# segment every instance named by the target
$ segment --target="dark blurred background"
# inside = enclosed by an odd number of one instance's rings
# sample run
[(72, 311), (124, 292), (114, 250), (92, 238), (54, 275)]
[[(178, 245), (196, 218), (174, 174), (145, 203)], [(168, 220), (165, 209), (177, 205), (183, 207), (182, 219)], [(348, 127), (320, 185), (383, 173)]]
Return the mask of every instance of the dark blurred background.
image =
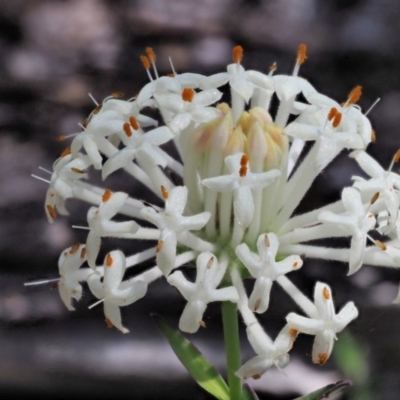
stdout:
[[(41, 166), (48, 169), (66, 145), (55, 141), (57, 135), (73, 132), (94, 107), (89, 92), (99, 101), (116, 90), (125, 93), (125, 99), (135, 95), (148, 80), (138, 57), (151, 45), (158, 55), (157, 65), (161, 74), (170, 73), (168, 57), (172, 57), (177, 72), (214, 73), (224, 69), (231, 60), (231, 48), (238, 43), (245, 51), (243, 66), (264, 71), (276, 60), (279, 73), (291, 73), (299, 43), (308, 44), (308, 59), (300, 71), (321, 92), (343, 102), (354, 85), (363, 85), (363, 95), (360, 104), (365, 111), (378, 96), (381, 101), (370, 114), (378, 141), (368, 149), (386, 168), (400, 144), (398, 129), (400, 121), (400, 2), (396, 0), (202, 0), (0, 0), (0, 348), (0, 394), (36, 398), (68, 398), (72, 397), (126, 399), (208, 399), (192, 381), (157, 330), (149, 314), (157, 313), (176, 326), (185, 301), (161, 279), (152, 285), (146, 298), (123, 310), (123, 322), (132, 331), (127, 336), (105, 328), (102, 306), (89, 311), (87, 307), (95, 300), (88, 290), (74, 313), (67, 311), (50, 285), (24, 288), (23, 283), (35, 279), (57, 277), (57, 259), (61, 251), (73, 243), (85, 240), (85, 233), (72, 230), (71, 224), (85, 224), (87, 206), (73, 201), (68, 202), (71, 218), (59, 218), (53, 226), (47, 223), (43, 208), (47, 185), (30, 177)], [(338, 343), (340, 349), (324, 368), (312, 366), (310, 357), (312, 337), (299, 338), (285, 375), (273, 368), (260, 381), (251, 381), (262, 399), (290, 399), (344, 377), (352, 378), (357, 383), (346, 399), (398, 399), (400, 390), (400, 310), (391, 304), (398, 291), (399, 272), (365, 267), (354, 276), (346, 278), (347, 268), (344, 264), (314, 262), (307, 260), (302, 270), (291, 277), (311, 297), (314, 282), (319, 279), (332, 285), (337, 308), (350, 300), (355, 300), (361, 314)], [(317, 180), (302, 207), (308, 209), (339, 198), (341, 189), (359, 169), (344, 155), (339, 157)], [(206, 315), (207, 329), (190, 337), (220, 370), (225, 370), (219, 305), (212, 305)], [(286, 313), (296, 308), (278, 286), (273, 288), (271, 309), (263, 317), (267, 331), (274, 337), (283, 324)], [(107, 186), (126, 190), (133, 194), (140, 189), (133, 181), (128, 187), (122, 174)], [(107, 240), (105, 247), (131, 249), (133, 244)], [(243, 361), (254, 356), (243, 334)], [(359, 358), (347, 358), (359, 349)]]

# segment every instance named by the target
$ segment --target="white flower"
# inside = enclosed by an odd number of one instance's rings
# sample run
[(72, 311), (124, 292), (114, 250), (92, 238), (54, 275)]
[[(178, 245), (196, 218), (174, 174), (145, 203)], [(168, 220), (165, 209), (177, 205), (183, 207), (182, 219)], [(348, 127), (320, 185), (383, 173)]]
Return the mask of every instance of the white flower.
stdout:
[(176, 271), (168, 277), (168, 282), (177, 288), (188, 302), (180, 319), (179, 327), (183, 332), (196, 333), (200, 326), (205, 326), (203, 319), (203, 315), (206, 309), (208, 303), (216, 301), (225, 301), (238, 302), (238, 295), (235, 288), (231, 286), (218, 289), (217, 288), (224, 276), (227, 266), (227, 261), (218, 263), (217, 259), (211, 252), (202, 252), (197, 259), (197, 274), (195, 283), (190, 282), (186, 279), (181, 271)]
[(326, 284), (321, 282), (317, 282), (314, 294), (314, 300), (318, 315), (312, 318), (307, 318), (291, 312), (286, 318), (290, 327), (295, 329), (302, 333), (315, 335), (315, 339), (312, 352), (312, 359), (314, 363), (322, 365), (327, 361), (332, 351), (334, 342), (336, 338), (336, 334), (343, 330), (350, 322), (358, 316), (358, 311), (353, 302), (347, 303), (337, 315), (335, 311), (330, 287)]
[(175, 264), (177, 241), (186, 244), (194, 240), (198, 242), (197, 238), (190, 233), (191, 230), (198, 230), (204, 227), (211, 215), (207, 212), (191, 216), (183, 216), (187, 200), (188, 189), (180, 186), (175, 188), (168, 192), (164, 187), (162, 190), (165, 201), (165, 212), (157, 212), (153, 207), (146, 207), (141, 210), (141, 216), (159, 228), (161, 233), (157, 247), (157, 254), (156, 258), (157, 264), (165, 276), (168, 276)]
[(249, 306), (251, 310), (259, 313), (263, 313), (268, 309), (270, 297), (270, 293), (273, 282), (280, 276), (292, 271), (297, 270), (303, 265), (302, 259), (296, 255), (288, 257), (281, 261), (275, 261), (279, 246), (279, 241), (277, 236), (272, 233), (259, 235), (257, 242), (258, 256), (251, 252), (247, 244), (243, 243), (238, 246), (235, 251), (238, 257), (250, 272), (255, 280), (254, 288), (249, 300)]
[(251, 173), (248, 163), (248, 157), (244, 154), (239, 153), (234, 155), (226, 157), (225, 162), (227, 168), (231, 174), (212, 178), (204, 179), (202, 184), (214, 191), (223, 192), (234, 192), (234, 208), (235, 216), (243, 229), (247, 228), (253, 219), (254, 211), (254, 204), (252, 190), (259, 190), (264, 188), (271, 184), (275, 178), (281, 175), (280, 171), (275, 169), (267, 172), (259, 173)]
[(120, 250), (110, 252), (106, 255), (104, 263), (104, 279), (101, 283), (101, 275), (96, 272), (92, 273), (88, 278), (87, 282), (92, 293), (99, 299), (103, 299), (104, 305), (104, 311), (107, 325), (110, 327), (114, 326), (123, 333), (127, 333), (130, 331), (122, 325), (120, 307), (129, 305), (142, 298), (147, 293), (147, 283), (143, 281), (138, 280), (126, 285), (122, 286), (122, 281), (125, 271), (126, 265), (125, 256)]
[(89, 266), (94, 269), (98, 253), (99, 253), (101, 241), (101, 237), (124, 237), (125, 234), (132, 234), (138, 231), (139, 226), (136, 222), (132, 221), (116, 222), (111, 220), (120, 210), (125, 203), (128, 197), (127, 193), (119, 192), (113, 193), (107, 189), (104, 193), (102, 199), (104, 200), (98, 208), (92, 207), (89, 209), (87, 218), (90, 230), (86, 243), (87, 257)]

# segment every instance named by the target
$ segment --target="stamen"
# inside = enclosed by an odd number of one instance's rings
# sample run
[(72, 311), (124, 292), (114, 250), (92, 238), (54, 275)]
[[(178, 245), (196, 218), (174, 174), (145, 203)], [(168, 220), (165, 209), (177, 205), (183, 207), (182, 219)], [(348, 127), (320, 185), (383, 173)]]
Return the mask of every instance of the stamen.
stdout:
[(265, 234), (264, 237), (265, 246), (268, 247), (270, 247), (270, 242), (267, 234)]
[(76, 253), (78, 251), (80, 244), (81, 243), (77, 243), (75, 244), (70, 247), (69, 254), (71, 254), (71, 255)]
[(84, 131), (87, 126), (88, 126), (89, 120), (89, 118), (85, 118), (85, 120), (84, 120), (82, 125), (79, 126), (81, 126)]
[(102, 197), (102, 201), (105, 202), (106, 202), (111, 198), (112, 194), (111, 190), (107, 189), (106, 189), (103, 194)]
[(192, 102), (195, 94), (195, 91), (191, 88), (184, 88), (182, 92), (182, 99), (187, 102)]
[(106, 318), (105, 321), (105, 322), (107, 326), (107, 328), (113, 328), (114, 326), (110, 319)]
[(62, 151), (62, 152), (60, 156), (62, 158), (70, 154), (71, 153), (71, 149), (72, 148), (68, 147), (66, 148)]
[(331, 296), (330, 297), (330, 293), (327, 287), (325, 286), (323, 290), (323, 298), (324, 296), (325, 300), (329, 300)]
[(126, 135), (126, 136), (130, 137), (132, 136), (131, 125), (127, 122), (123, 124), (123, 129)]
[(372, 205), (376, 202), (379, 197), (380, 193), (379, 195), (379, 192), (376, 192), (372, 197), (370, 203)]
[(206, 328), (206, 323), (202, 320), (198, 322), (200, 323), (199, 324), (202, 328)]
[(362, 87), (360, 86), (356, 86), (356, 87), (352, 89), (348, 96), (348, 101), (347, 99), (346, 105), (349, 106), (354, 104), (360, 99), (362, 92)]
[(111, 255), (110, 254), (109, 252), (106, 257), (106, 265), (107, 267), (111, 267), (113, 263), (113, 259)]
[(164, 243), (164, 241), (160, 240), (157, 245), (156, 247), (156, 251), (157, 253), (161, 251), (163, 247)]
[(241, 177), (245, 177), (247, 174), (248, 170), (247, 166), (248, 162), (248, 158), (247, 155), (244, 154), (241, 158), (240, 162), (240, 166), (239, 175)]
[(48, 184), (52, 184), (51, 183), (50, 181), (43, 178), (34, 174), (31, 174), (32, 177), (36, 179), (44, 182)]
[(85, 259), (84, 258), (86, 254), (86, 246), (82, 248), (80, 256), (81, 259)]
[(214, 261), (214, 257), (210, 257), (210, 258), (207, 264), (206, 268), (209, 269), (210, 269)]
[(175, 77), (177, 74), (174, 68), (171, 57), (169, 57), (169, 60), (172, 71), (172, 74), (168, 74), (168, 76)]
[(394, 164), (395, 163), (399, 161), (400, 159), (400, 149), (398, 150), (397, 151), (393, 157), (390, 165), (387, 172), (387, 175), (388, 177), (393, 168)]
[(145, 49), (148, 59), (149, 59), (151, 63), (155, 63), (156, 59), (156, 55), (152, 47), (148, 47)]
[(377, 139), (376, 134), (374, 130), (371, 130), (371, 139), (372, 143), (375, 143)]
[(303, 64), (307, 58), (306, 52), (307, 50), (307, 46), (304, 44), (300, 44), (299, 49), (298, 47), (297, 58), (297, 63), (299, 66)]
[(272, 74), (276, 71), (277, 67), (277, 63), (275, 61), (269, 68), (269, 75), (272, 76)]
[(328, 359), (328, 354), (326, 353), (322, 353), (318, 354), (318, 364), (320, 365), (324, 365)]
[(88, 93), (88, 95), (97, 107), (99, 104), (91, 93)]
[(289, 334), (292, 338), (292, 340), (295, 340), (297, 337), (299, 332), (296, 329), (292, 328), (289, 330)]
[(332, 125), (335, 129), (336, 128), (340, 125), (342, 117), (342, 115), (339, 111), (335, 116), (333, 120)]
[(102, 303), (104, 300), (105, 299), (101, 299), (91, 305), (87, 307), (89, 308), (87, 309), (91, 309)]
[(40, 166), (38, 168), (43, 171), (51, 175), (52, 175), (53, 172), (46, 169)]
[(243, 48), (239, 45), (238, 45), (234, 47), (232, 52), (232, 56), (234, 63), (235, 63), (239, 64), (241, 61), (243, 57)]
[(140, 128), (140, 127), (137, 120), (134, 116), (130, 116), (129, 119), (129, 121), (134, 130), (139, 130)]
[(102, 104), (99, 104), (92, 112), (93, 115), (97, 115), (100, 111), (102, 107)]
[(26, 282), (25, 281), (24, 286), (32, 286), (44, 284), (50, 283), (57, 282), (61, 279), (59, 278), (55, 278), (53, 279), (41, 280), (30, 282)]
[(67, 135), (58, 135), (55, 139), (57, 142), (61, 142), (67, 139)]
[(52, 219), (56, 219), (57, 215), (55, 210), (53, 206), (49, 205), (46, 206), (48, 212)]
[(258, 298), (255, 303), (254, 310), (255, 311), (257, 311), (261, 303), (261, 298)]
[(371, 111), (381, 99), (382, 98), (377, 98), (375, 101), (370, 107), (364, 114), (365, 116), (371, 112)]
[(163, 198), (166, 200), (168, 199), (169, 195), (168, 191), (167, 190), (164, 186), (161, 186), (161, 190)]
[(73, 167), (71, 167), (71, 170), (76, 173), (80, 174), (84, 174), (85, 172), (84, 170)]
[(112, 97), (115, 98), (122, 98), (124, 95), (124, 93), (119, 91), (116, 91), (112, 93)]
[(141, 54), (140, 59), (145, 69), (148, 70), (150, 69), (151, 65), (149, 60), (147, 56), (142, 55)]
[(328, 116), (328, 120), (330, 121), (333, 120), (338, 113), (338, 110), (334, 107), (332, 107), (329, 112)]
[(382, 250), (384, 251), (388, 248), (387, 247), (384, 243), (379, 240), (375, 240), (375, 244)]
[(70, 226), (74, 229), (89, 230), (91, 229), (88, 227), (81, 226), (75, 225)]

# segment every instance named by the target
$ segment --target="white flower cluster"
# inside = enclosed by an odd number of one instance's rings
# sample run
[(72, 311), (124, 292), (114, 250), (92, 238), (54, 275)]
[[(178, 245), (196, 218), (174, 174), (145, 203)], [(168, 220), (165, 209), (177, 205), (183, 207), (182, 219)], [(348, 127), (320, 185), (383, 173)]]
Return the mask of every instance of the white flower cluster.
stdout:
[[(233, 62), (225, 72), (207, 77), (190, 73), (159, 77), (155, 65), (156, 57), (151, 47), (141, 58), (150, 80), (137, 96), (127, 101), (111, 96), (96, 107), (71, 143), (54, 165), (44, 209), (51, 224), (58, 214), (66, 215), (65, 200), (74, 197), (93, 204), (87, 215), (89, 233), (85, 244), (77, 244), (65, 250), (59, 260), (59, 291), (64, 304), (72, 311), (72, 299), (79, 301), (82, 294), (81, 282), (87, 282), (89, 289), (103, 303), (107, 326), (114, 326), (124, 333), (129, 331), (121, 324), (120, 307), (131, 304), (144, 296), (150, 283), (161, 277), (178, 289), (187, 302), (179, 324), (180, 330), (192, 333), (205, 326), (203, 316), (209, 302), (228, 301), (236, 303), (246, 325), (249, 341), (257, 354), (236, 373), (243, 378), (257, 378), (273, 365), (283, 369), (289, 361), (288, 353), (298, 333), (316, 336), (311, 357), (315, 363), (324, 364), (330, 356), (336, 335), (359, 313), (351, 301), (336, 314), (329, 284), (316, 282), (313, 303), (286, 276), (302, 267), (305, 258), (343, 261), (349, 264), (349, 274), (355, 273), (363, 265), (400, 267), (399, 175), (391, 171), (400, 154), (396, 154), (387, 172), (364, 151), (374, 136), (369, 120), (356, 104), (361, 94), (361, 87), (354, 88), (342, 105), (317, 92), (309, 82), (298, 76), (299, 68), (306, 58), (306, 46), (300, 45), (293, 75), (274, 75), (277, 66), (271, 67), (269, 74), (245, 70), (241, 64), (243, 49), (237, 45), (233, 51)], [(343, 150), (351, 150), (350, 155), (371, 179), (353, 177), (354, 186), (344, 188), (341, 200), (305, 214), (295, 215), (296, 208), (320, 172)], [(254, 315), (268, 310), (273, 282), (281, 286), (306, 315), (290, 313), (278, 337), (273, 342)], [(90, 167), (101, 171), (103, 179), (120, 169), (152, 191), (160, 200), (152, 205), (122, 193), (96, 187), (87, 182)], [(108, 237), (150, 241), (148, 249), (127, 257), (119, 250), (108, 253), (102, 265), (97, 265), (102, 238)], [(333, 248), (306, 243), (332, 237), (348, 237), (349, 248)], [(155, 257), (154, 267), (124, 282), (125, 270)], [(196, 282), (189, 281), (178, 268), (188, 264), (197, 266)], [(218, 88), (229, 83), (232, 106), (219, 102), (222, 95)], [(175, 159), (160, 146), (173, 141), (180, 158)], [(254, 286), (249, 298), (241, 282), (244, 277), (254, 278)], [(145, 113), (148, 109), (158, 110), (162, 125)], [(274, 117), (268, 112), (273, 98), (279, 103)], [(128, 219), (119, 223), (111, 220), (118, 213)], [(372, 239), (371, 232), (386, 238), (381, 240)], [(309, 152), (303, 150), (307, 141), (312, 141)], [(143, 227), (143, 221), (149, 222), (154, 228)]]

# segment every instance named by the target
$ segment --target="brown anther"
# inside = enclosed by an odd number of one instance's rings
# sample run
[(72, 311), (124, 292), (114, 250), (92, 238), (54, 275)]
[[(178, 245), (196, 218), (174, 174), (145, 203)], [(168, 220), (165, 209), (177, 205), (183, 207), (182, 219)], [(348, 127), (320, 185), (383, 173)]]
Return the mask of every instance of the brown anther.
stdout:
[(275, 71), (277, 69), (277, 65), (275, 61), (269, 68), (269, 71)]
[(307, 50), (307, 46), (304, 44), (300, 44), (298, 49), (297, 56), (297, 63), (298, 65), (302, 65), (305, 61), (307, 58), (306, 52)]
[(375, 240), (375, 244), (382, 250), (385, 251), (387, 248), (387, 246), (382, 242), (378, 240)]
[(85, 258), (86, 252), (86, 247), (83, 247), (81, 251), (80, 258), (83, 259)]
[(248, 169), (247, 164), (248, 166), (248, 156), (244, 154), (241, 158), (240, 162), (240, 166), (239, 175), (240, 177), (244, 177), (247, 175)]
[(167, 76), (170, 77), (175, 77), (176, 75), (176, 74), (172, 72), (173, 73), (168, 73)]
[(348, 96), (348, 98), (347, 105), (351, 105), (356, 103), (360, 98), (362, 93), (362, 87), (360, 86), (356, 86), (356, 87), (352, 89)]
[(111, 190), (107, 189), (106, 189), (103, 194), (102, 197), (102, 202), (106, 202), (111, 198), (112, 194)]
[(80, 243), (77, 243), (75, 244), (70, 247), (69, 254), (71, 254), (71, 255), (76, 253), (78, 250), (80, 246)]
[(105, 322), (107, 326), (107, 328), (113, 328), (114, 326), (110, 319), (106, 318), (105, 321)]
[(379, 195), (379, 192), (376, 192), (372, 197), (370, 203), (372, 205), (376, 202), (379, 197), (380, 193)]
[(136, 129), (136, 131), (140, 129), (140, 127), (137, 120), (134, 116), (130, 116), (129, 118), (129, 122), (131, 126), (132, 126), (135, 131)]
[(89, 122), (89, 118), (85, 118), (85, 119), (82, 124), (82, 125), (85, 129), (87, 127)]
[(319, 354), (318, 355), (318, 364), (322, 366), (323, 365), (325, 364), (328, 359), (328, 354), (326, 353), (321, 353)]
[(182, 99), (187, 102), (192, 102), (194, 97), (195, 93), (194, 89), (190, 88), (184, 88), (182, 92)]
[(243, 48), (239, 45), (238, 45), (233, 48), (232, 53), (233, 62), (236, 63), (240, 63), (243, 57)]
[(71, 171), (79, 174), (84, 174), (85, 172), (84, 170), (73, 167), (71, 167)]
[(328, 120), (330, 121), (333, 120), (338, 113), (338, 110), (334, 107), (332, 107), (329, 112), (328, 116)]
[(294, 329), (295, 328), (290, 328), (289, 333), (290, 337), (291, 335), (292, 340), (295, 340), (297, 337), (299, 333), (298, 330)]
[(161, 251), (163, 247), (164, 243), (164, 241), (162, 240), (160, 240), (157, 245), (156, 247), (156, 251), (157, 253)]
[(374, 130), (371, 130), (371, 139), (372, 143), (375, 143), (377, 139), (376, 134)]
[(116, 92), (113, 92), (111, 96), (114, 98), (122, 98), (124, 95), (124, 93), (119, 91), (114, 91)]
[(63, 253), (64, 257), (67, 257), (68, 256), (68, 252), (66, 251), (64, 252)]
[(256, 374), (252, 376), (252, 379), (256, 380), (260, 379), (262, 375), (260, 374)]
[(140, 59), (145, 69), (149, 70), (151, 65), (150, 61), (149, 61), (148, 57), (147, 57), (143, 55), (142, 56), (141, 54)]
[(296, 268), (298, 266), (298, 262), (297, 261), (293, 263), (293, 268)]
[(111, 255), (110, 254), (109, 252), (106, 257), (105, 263), (107, 267), (111, 267), (113, 263), (113, 259)]
[(198, 322), (200, 323), (199, 324), (202, 328), (206, 328), (206, 323), (202, 320)]
[(50, 289), (53, 290), (57, 289), (57, 288), (59, 284), (59, 282), (54, 282), (50, 285)]
[(100, 104), (91, 112), (95, 115), (98, 114), (100, 111), (102, 107), (102, 104)]
[(130, 137), (132, 136), (131, 125), (127, 122), (126, 121), (123, 125), (123, 129), (126, 135), (126, 136)]
[(255, 303), (254, 307), (254, 311), (257, 311), (261, 303), (261, 300), (263, 299), (259, 298), (258, 298)]
[(51, 192), (50, 195), (50, 197), (54, 197), (55, 195), (55, 194)]
[(331, 296), (330, 297), (330, 292), (328, 288), (325, 286), (323, 290), (323, 296), (325, 300), (329, 300)]
[(161, 192), (164, 199), (167, 200), (169, 196), (169, 194), (167, 190), (164, 186), (161, 186)]
[(335, 116), (333, 120), (332, 125), (335, 129), (336, 128), (340, 125), (342, 117), (342, 115), (339, 111)]
[(148, 59), (149, 59), (151, 63), (155, 63), (156, 59), (156, 55), (152, 47), (148, 47), (145, 49)]
[(270, 247), (270, 242), (267, 234), (265, 234), (264, 237), (264, 242), (266, 247)]
[(55, 140), (58, 142), (61, 142), (67, 139), (67, 136), (65, 135), (61, 135), (57, 136)]
[(46, 207), (49, 214), (52, 219), (55, 219), (57, 215), (55, 210), (53, 206), (49, 205), (46, 206)]
[(68, 147), (64, 149), (60, 156), (62, 158), (70, 154), (71, 152), (71, 151), (70, 147)]
[(398, 150), (397, 151), (393, 158), (393, 162), (395, 162), (395, 163), (399, 161), (400, 159), (400, 149)]

